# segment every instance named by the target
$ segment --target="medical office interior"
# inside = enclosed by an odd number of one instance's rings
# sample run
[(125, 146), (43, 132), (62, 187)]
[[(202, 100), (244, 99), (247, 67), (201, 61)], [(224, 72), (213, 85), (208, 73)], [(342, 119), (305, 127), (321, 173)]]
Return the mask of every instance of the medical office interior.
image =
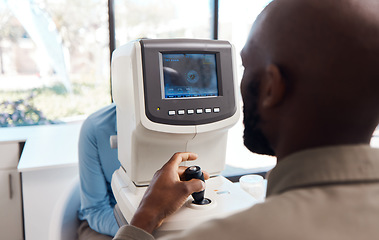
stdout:
[[(276, 158), (251, 153), (243, 145), (242, 101), (239, 91), (239, 85), (243, 70), (239, 53), (243, 47), (255, 18), (271, 0), (135, 0), (0, 0), (0, 193), (0, 238), (6, 240), (33, 239), (75, 239), (78, 222), (77, 213), (80, 203), (79, 191), (78, 146), (79, 133), (83, 122), (90, 114), (112, 103), (120, 94), (112, 90), (112, 71), (120, 71), (111, 69), (112, 52), (137, 39), (146, 39), (142, 45), (158, 39), (192, 39), (204, 41), (213, 40), (227, 41), (233, 45), (229, 61), (233, 63), (233, 73), (235, 77), (235, 99), (239, 114), (235, 116), (225, 135), (225, 164), (221, 162), (219, 174), (236, 188), (241, 189), (256, 202), (263, 201), (265, 192), (265, 181), (255, 175), (263, 175), (276, 165)], [(371, 144), (375, 146), (379, 145), (375, 132)], [(126, 205), (119, 204), (124, 215), (126, 211)], [(174, 54), (165, 58), (174, 58), (179, 56)], [(124, 199), (120, 194), (116, 199)], [(211, 111), (221, 110), (216, 108)]]

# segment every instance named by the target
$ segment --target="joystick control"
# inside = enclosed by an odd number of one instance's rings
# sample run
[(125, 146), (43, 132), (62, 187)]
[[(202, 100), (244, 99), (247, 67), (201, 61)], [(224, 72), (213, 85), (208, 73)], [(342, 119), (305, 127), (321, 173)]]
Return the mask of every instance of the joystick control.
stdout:
[[(185, 180), (188, 181), (195, 178), (195, 179), (199, 179), (203, 181), (205, 181), (204, 178), (204, 176), (199, 166), (191, 166), (187, 168), (184, 173)], [(193, 193), (192, 196), (194, 200), (192, 203), (194, 204), (201, 205), (205, 205), (211, 203), (211, 200), (204, 197), (205, 190), (202, 191)]]

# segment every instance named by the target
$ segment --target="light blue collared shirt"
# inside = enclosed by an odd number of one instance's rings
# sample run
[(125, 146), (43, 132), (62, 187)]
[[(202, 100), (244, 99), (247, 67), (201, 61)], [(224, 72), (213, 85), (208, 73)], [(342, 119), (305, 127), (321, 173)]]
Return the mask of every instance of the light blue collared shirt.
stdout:
[(83, 124), (81, 129), (79, 141), (79, 169), (81, 193), (81, 205), (78, 217), (82, 220), (87, 220), (91, 228), (96, 231), (103, 234), (114, 236), (118, 230), (118, 226), (113, 212), (113, 208), (116, 203), (111, 187), (111, 180), (113, 172), (120, 167), (120, 163), (118, 159), (117, 149), (111, 149), (109, 139), (111, 135), (117, 135), (116, 122), (116, 107), (114, 103), (90, 115)]

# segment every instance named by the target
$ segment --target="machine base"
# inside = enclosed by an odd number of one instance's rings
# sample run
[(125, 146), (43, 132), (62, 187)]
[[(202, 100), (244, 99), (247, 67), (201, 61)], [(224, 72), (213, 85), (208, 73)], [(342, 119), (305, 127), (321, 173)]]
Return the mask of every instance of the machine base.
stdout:
[[(247, 193), (241, 189), (239, 185), (233, 183), (221, 176), (213, 177), (206, 181), (205, 197), (211, 200), (211, 203), (206, 205), (197, 205), (192, 203), (192, 199), (191, 195), (185, 205), (174, 214), (166, 219), (157, 231), (160, 236), (159, 232), (175, 232), (194, 227), (195, 225), (200, 224), (208, 220), (216, 218), (221, 218), (246, 209), (257, 203), (257, 201)], [(126, 220), (130, 222), (147, 188), (148, 187), (136, 187), (133, 182), (129, 180), (123, 168), (122, 167), (114, 172), (112, 179), (112, 189), (118, 205)]]

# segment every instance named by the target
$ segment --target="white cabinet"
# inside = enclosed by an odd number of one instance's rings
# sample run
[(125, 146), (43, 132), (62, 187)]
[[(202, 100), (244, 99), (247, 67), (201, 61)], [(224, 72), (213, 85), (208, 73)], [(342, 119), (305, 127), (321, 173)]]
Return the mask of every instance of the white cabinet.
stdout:
[(6, 128), (0, 128), (0, 240), (56, 240), (54, 239), (49, 239), (49, 232), (51, 228), (51, 223), (54, 218), (53, 214), (61, 198), (64, 197), (73, 180), (78, 177), (78, 142), (81, 125), (81, 123), (75, 124), (60, 124), (54, 125)]
[(0, 227), (1, 239), (8, 240), (19, 240), (23, 239), (23, 227), (22, 204), (21, 186), (20, 175), (17, 168), (20, 156), (20, 144), (17, 142), (0, 142)]
[[(24, 207), (25, 237), (26, 240), (55, 240), (53, 239), (49, 239), (49, 233), (54, 212), (56, 205), (63, 196), (72, 185), (73, 180), (78, 177), (78, 166), (63, 166), (61, 167), (28, 171), (22, 172), (23, 201)], [(0, 237), (1, 240), (4, 239)]]

